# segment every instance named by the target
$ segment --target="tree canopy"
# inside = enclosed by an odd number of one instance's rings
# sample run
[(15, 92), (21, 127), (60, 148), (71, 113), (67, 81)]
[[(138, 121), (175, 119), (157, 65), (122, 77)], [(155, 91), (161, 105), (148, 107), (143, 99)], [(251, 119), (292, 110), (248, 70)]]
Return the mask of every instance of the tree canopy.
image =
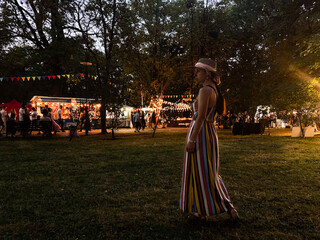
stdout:
[[(0, 96), (0, 101), (8, 101), (15, 98), (21, 101), (27, 101), (34, 95), (71, 96), (105, 97), (105, 103), (124, 103), (139, 107), (141, 94), (148, 100), (154, 95), (168, 95), (197, 94), (197, 87), (189, 68), (199, 57), (209, 57), (216, 60), (222, 81), (221, 88), (227, 101), (227, 107), (236, 111), (244, 111), (262, 104), (285, 109), (308, 106), (319, 103), (320, 40), (319, 1), (305, 0), (285, 0), (279, 1), (257, 0), (223, 0), (219, 1), (209, 0), (200, 1), (188, 0), (131, 0), (72, 0), (34, 1), (0, 0), (0, 87), (6, 91)], [(96, 76), (95, 80), (72, 78), (58, 78), (49, 81), (44, 79), (37, 81), (6, 81), (12, 77), (75, 74), (82, 72), (89, 76)], [(93, 62), (92, 67), (86, 67), (79, 64), (86, 61)]]

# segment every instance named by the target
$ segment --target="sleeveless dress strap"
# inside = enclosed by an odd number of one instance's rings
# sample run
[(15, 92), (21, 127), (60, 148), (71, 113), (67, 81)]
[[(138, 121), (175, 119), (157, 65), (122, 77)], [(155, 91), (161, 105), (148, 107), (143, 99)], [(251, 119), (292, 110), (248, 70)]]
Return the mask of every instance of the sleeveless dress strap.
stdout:
[[(207, 115), (206, 119), (208, 122), (208, 117), (212, 114), (214, 107), (212, 107), (210, 111)], [(215, 92), (218, 97), (218, 94), (217, 89), (213, 87), (210, 85), (205, 85), (211, 88), (215, 91)]]

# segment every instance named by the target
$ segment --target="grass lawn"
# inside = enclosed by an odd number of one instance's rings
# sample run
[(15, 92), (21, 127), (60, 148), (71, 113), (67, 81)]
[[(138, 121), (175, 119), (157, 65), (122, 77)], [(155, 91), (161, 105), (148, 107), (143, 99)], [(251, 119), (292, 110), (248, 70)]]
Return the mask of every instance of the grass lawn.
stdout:
[(283, 136), (263, 136), (259, 135), (241, 136), (233, 136), (230, 131), (219, 130), (221, 174), (234, 204), (238, 210), (241, 220), (237, 223), (229, 222), (225, 214), (220, 216), (218, 222), (202, 225), (198, 223), (188, 223), (178, 208), (184, 144), (186, 131), (157, 132), (155, 138), (151, 137), (152, 133), (119, 133), (116, 140), (111, 140), (110, 134), (105, 136), (99, 135), (75, 138), (70, 142), (65, 138), (60, 138), (5, 141), (0, 141), (0, 239), (296, 239), (320, 239), (320, 136), (308, 139), (300, 139)]

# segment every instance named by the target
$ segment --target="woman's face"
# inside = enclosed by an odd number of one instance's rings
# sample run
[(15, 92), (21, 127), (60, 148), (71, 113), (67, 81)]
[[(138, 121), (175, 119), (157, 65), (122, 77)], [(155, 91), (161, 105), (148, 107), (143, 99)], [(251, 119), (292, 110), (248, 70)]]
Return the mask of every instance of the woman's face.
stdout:
[(205, 70), (200, 68), (195, 68), (194, 71), (195, 78), (198, 84), (201, 83), (202, 83), (206, 80), (207, 76), (207, 74)]

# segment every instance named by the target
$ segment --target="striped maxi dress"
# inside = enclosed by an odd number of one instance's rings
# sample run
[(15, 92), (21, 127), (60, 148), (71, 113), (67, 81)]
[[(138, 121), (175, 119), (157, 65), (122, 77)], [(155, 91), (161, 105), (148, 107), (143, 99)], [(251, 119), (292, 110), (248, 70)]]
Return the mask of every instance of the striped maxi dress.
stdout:
[[(185, 150), (184, 159), (180, 200), (180, 209), (186, 213), (197, 213), (202, 215), (211, 216), (222, 213), (234, 208), (229, 197), (225, 186), (219, 173), (219, 161), (218, 138), (213, 122), (216, 112), (214, 106), (209, 112), (204, 122), (201, 130), (197, 137), (195, 152), (190, 153)], [(198, 113), (198, 104), (196, 99), (193, 105), (194, 115), (191, 121), (186, 141), (188, 141), (193, 130)]]

